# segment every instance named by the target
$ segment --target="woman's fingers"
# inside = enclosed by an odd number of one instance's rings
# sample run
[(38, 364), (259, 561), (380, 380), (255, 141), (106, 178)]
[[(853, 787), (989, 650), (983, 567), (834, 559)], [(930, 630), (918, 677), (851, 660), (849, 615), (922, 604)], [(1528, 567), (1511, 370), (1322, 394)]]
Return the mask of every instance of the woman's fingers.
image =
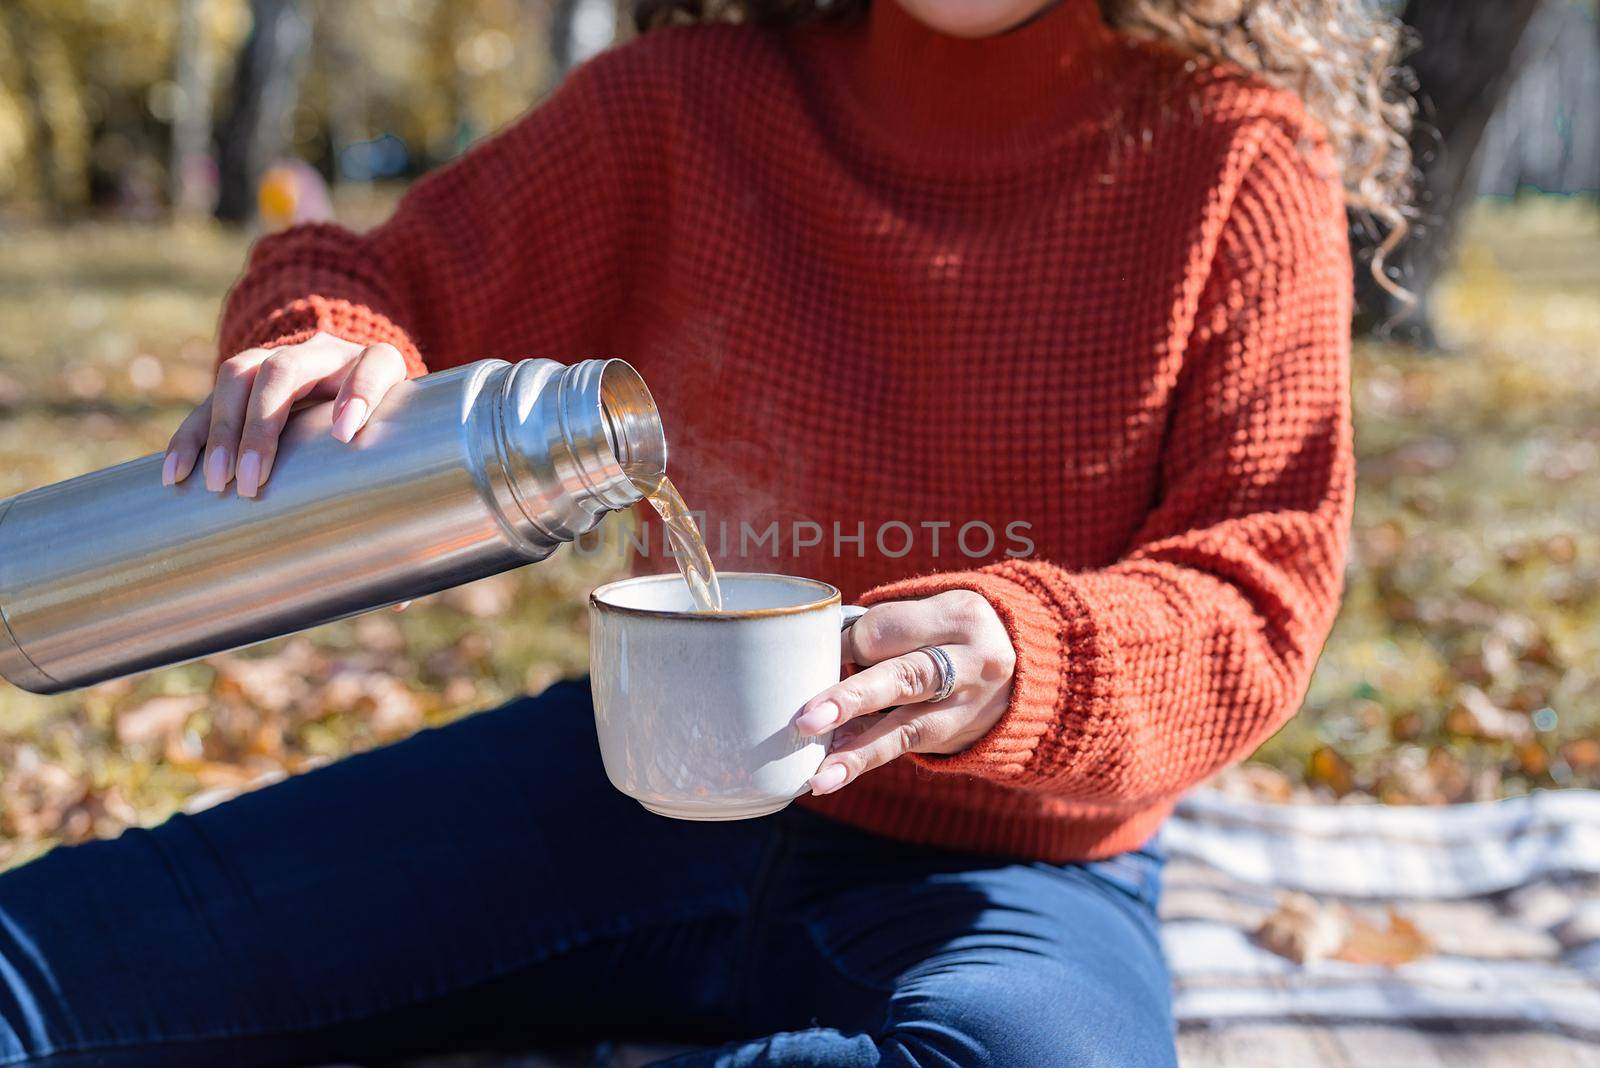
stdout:
[(926, 700), (938, 691), (938, 666), (929, 653), (917, 651), (936, 645), (952, 649), (970, 642), (975, 611), (969, 601), (980, 596), (961, 589), (918, 600), (889, 601), (872, 607), (840, 635), (843, 662), (868, 666), (817, 695), (803, 707), (794, 724), (802, 735), (822, 734), (855, 717), (903, 703)]
[(859, 716), (883, 711), (899, 705), (928, 701), (938, 693), (942, 680), (938, 663), (931, 654), (920, 649), (871, 665), (824, 691), (806, 705), (794, 724), (801, 735), (819, 735)]
[(403, 356), (392, 344), (380, 343), (365, 348), (357, 358), (335, 400), (333, 408), (333, 436), (344, 443), (351, 441), (391, 389), (406, 378), (406, 366)]
[[(830, 751), (810, 781), (813, 794), (830, 794), (870, 770), (909, 752), (956, 753), (976, 743), (1002, 719), (1011, 699), (1016, 656), (1006, 625), (984, 596), (972, 590), (955, 589), (914, 601), (885, 602), (866, 611), (841, 640), (844, 660), (869, 666), (823, 691), (805, 705), (794, 724), (802, 736), (834, 731)], [(948, 681), (952, 691), (936, 701)], [(935, 646), (945, 657), (936, 658), (930, 649)], [(944, 669), (953, 670), (954, 679), (946, 679)]]
[(942, 603), (941, 596), (917, 600), (890, 601), (872, 607), (841, 633), (842, 662), (858, 665), (872, 665), (925, 646), (961, 640), (963, 636), (950, 623), (947, 607)]
[(174, 485), (187, 479), (194, 469), (198, 458), (204, 447), (209, 426), (212, 400), (208, 395), (182, 422), (169, 441), (163, 465), (162, 480), (164, 485)]
[(339, 371), (349, 357), (328, 346), (291, 346), (275, 350), (257, 366), (248, 398), (238, 445), (236, 488), (241, 497), (253, 498), (270, 475), (276, 457), (279, 440), (293, 405)]
[(319, 333), (303, 343), (274, 349), (248, 349), (220, 364), (213, 394), (187, 418), (172, 438), (163, 465), (163, 481), (168, 484), (180, 483), (199, 465), (208, 489), (220, 493), (233, 481), (241, 497), (255, 497), (270, 476), (275, 463), (280, 438), (295, 403), (307, 397), (335, 395), (335, 435), (348, 442), (393, 386), (407, 376), (404, 360), (392, 345), (363, 346)]
[(207, 490), (222, 492), (233, 478), (243, 424), (256, 373), (261, 364), (272, 354), (271, 350), (258, 348), (247, 350), (221, 363), (212, 395), (210, 417), (203, 471)]
[(861, 721), (863, 725), (843, 741), (836, 740), (833, 748), (810, 780), (812, 793), (819, 796), (840, 789), (863, 774), (907, 753), (939, 751), (953, 728), (953, 718), (944, 705), (910, 704), (893, 710), (871, 721)]

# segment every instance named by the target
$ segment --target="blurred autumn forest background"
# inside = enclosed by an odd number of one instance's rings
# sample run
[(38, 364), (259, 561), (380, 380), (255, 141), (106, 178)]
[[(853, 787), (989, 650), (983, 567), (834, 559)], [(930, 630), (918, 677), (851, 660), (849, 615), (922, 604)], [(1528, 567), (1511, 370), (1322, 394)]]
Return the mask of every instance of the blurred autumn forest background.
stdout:
[[(1261, 797), (1438, 804), (1562, 786), (1600, 786), (1600, 209), (1600, 33), (1593, 0), (1414, 0), (1390, 6), (1424, 42), (1411, 58), (1426, 120), (1416, 138), (1423, 191), (1416, 235), (1394, 259), (1397, 278), (1421, 299), (1411, 310), (1364, 282), (1354, 382), (1361, 468), (1347, 599), (1302, 713), (1223, 784)], [(517, 116), (574, 64), (628, 31), (610, 0), (0, 0), (0, 497), (155, 450), (210, 385), (211, 336), (221, 298), (257, 232), (319, 209), (359, 227), (381, 219), (407, 181)], [(0, 685), (0, 868), (61, 842), (109, 835), (439, 723), (585, 668), (584, 594), (619, 562), (566, 553), (541, 566), (247, 651), (47, 700)]]

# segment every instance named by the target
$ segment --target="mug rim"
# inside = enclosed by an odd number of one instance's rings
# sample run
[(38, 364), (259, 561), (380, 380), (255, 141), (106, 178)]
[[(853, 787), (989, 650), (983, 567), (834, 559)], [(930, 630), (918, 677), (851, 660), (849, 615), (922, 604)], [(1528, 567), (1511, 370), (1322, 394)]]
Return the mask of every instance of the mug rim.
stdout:
[(743, 620), (802, 614), (842, 603), (842, 595), (836, 587), (822, 580), (774, 573), (738, 571), (718, 571), (719, 578), (755, 578), (804, 585), (826, 593), (820, 599), (802, 604), (764, 608), (709, 612), (647, 609), (621, 605), (605, 601), (601, 597), (618, 588), (631, 585), (667, 581), (683, 582), (682, 577), (675, 573), (640, 575), (611, 581), (593, 590), (588, 599), (592, 610), (657, 619), (687, 619), (705, 622)]

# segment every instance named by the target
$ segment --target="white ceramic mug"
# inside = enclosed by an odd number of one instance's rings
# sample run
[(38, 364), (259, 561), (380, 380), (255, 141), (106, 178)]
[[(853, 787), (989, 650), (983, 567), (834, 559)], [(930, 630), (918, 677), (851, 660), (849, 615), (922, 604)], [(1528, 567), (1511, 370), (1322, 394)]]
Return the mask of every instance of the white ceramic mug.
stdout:
[(623, 579), (597, 588), (590, 597), (592, 694), (598, 738), (607, 774), (614, 786), (657, 814), (683, 819), (720, 820), (752, 818), (776, 812), (803, 793), (826, 753), (830, 735), (803, 738), (792, 725), (803, 703), (840, 679), (840, 629), (864, 610), (842, 605), (839, 590), (824, 582), (780, 575), (718, 572), (725, 610), (717, 613), (695, 613), (684, 579), (675, 573)]

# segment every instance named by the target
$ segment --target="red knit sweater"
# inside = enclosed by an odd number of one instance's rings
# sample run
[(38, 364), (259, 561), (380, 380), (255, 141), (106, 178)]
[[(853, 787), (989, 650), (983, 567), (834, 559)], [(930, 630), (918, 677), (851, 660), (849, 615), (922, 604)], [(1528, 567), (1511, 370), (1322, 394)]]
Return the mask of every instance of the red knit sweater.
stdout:
[(828, 815), (898, 839), (1056, 860), (1105, 856), (1141, 844), (1185, 788), (1250, 751), (1296, 709), (1337, 605), (1352, 493), (1347, 371), (1350, 274), (1340, 193), (1328, 150), (1293, 98), (1111, 33), (1091, 0), (1067, 0), (1020, 31), (977, 42), (941, 37), (881, 0), (865, 25), (778, 31), (719, 25), (660, 30), (586, 64), (529, 116), (413, 187), (390, 222), (366, 235), (315, 225), (261, 240), (226, 306), (222, 351), (296, 341), (319, 329), (359, 342), (392, 341), (419, 372), (483, 358), (624, 356), (641, 370), (661, 405), (675, 482), (709, 518), (714, 552), (740, 567), (739, 523), (759, 532), (778, 520), (781, 547), (749, 546), (742, 567), (820, 576), (865, 602), (967, 588), (986, 596), (1008, 628), (1018, 656), (1013, 699), (996, 728), (958, 756), (903, 758), (810, 805)]

